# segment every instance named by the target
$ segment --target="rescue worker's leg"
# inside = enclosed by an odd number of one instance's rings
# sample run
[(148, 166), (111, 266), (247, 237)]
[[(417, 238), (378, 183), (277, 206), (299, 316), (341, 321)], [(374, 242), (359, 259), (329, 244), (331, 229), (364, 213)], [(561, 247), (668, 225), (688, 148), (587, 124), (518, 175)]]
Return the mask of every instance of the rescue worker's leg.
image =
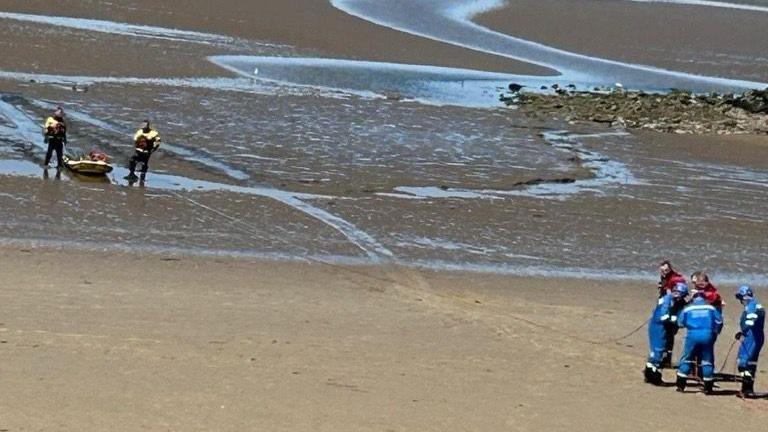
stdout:
[(745, 337), (739, 349), (738, 364), (738, 368), (742, 381), (740, 396), (745, 397), (751, 396), (754, 392), (754, 380), (756, 376), (757, 367), (757, 363), (761, 346), (758, 346), (755, 340), (750, 337)]
[(141, 177), (145, 177), (149, 167), (149, 161), (151, 154), (152, 153), (143, 153), (141, 159), (142, 164), (141, 173)]
[(700, 353), (702, 376), (704, 383), (704, 392), (707, 394), (711, 394), (714, 387), (714, 339), (709, 341), (702, 341)]
[(133, 156), (130, 158), (129, 163), (129, 175), (134, 175), (136, 166), (137, 165), (139, 153), (135, 152)]
[(44, 164), (47, 167), (49, 164), (54, 150), (55, 144), (54, 145), (55, 140), (48, 137), (47, 142), (48, 145)]
[(677, 391), (684, 391), (687, 383), (687, 379), (693, 367), (693, 358), (696, 354), (696, 345), (691, 337), (686, 337), (684, 345), (683, 353), (680, 359), (678, 368), (676, 386), (677, 384)]
[(59, 168), (63, 167), (64, 163), (63, 162), (63, 141), (59, 140), (56, 140), (56, 143), (54, 147), (54, 150), (56, 154), (57, 160), (57, 168)]
[(143, 153), (138, 151), (136, 151), (129, 161), (129, 173), (127, 177), (125, 177), (131, 179), (136, 177), (135, 172), (137, 164), (142, 161), (142, 157)]
[(672, 368), (672, 358), (674, 346), (674, 340), (679, 328), (676, 323), (671, 325), (665, 324), (666, 335), (665, 333), (665, 350), (664, 357), (661, 363), (662, 368)]
[(662, 384), (661, 365), (665, 354), (666, 338), (666, 332), (663, 325), (653, 324), (648, 328), (649, 342), (649, 354), (644, 372), (645, 382), (657, 385)]

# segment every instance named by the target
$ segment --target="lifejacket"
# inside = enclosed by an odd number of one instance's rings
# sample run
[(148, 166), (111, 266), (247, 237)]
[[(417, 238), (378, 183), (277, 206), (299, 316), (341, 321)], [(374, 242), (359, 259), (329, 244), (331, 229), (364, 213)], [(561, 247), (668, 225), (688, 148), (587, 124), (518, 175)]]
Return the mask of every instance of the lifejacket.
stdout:
[(695, 289), (702, 292), (702, 296), (707, 303), (713, 306), (719, 310), (722, 310), (724, 303), (720, 294), (715, 286), (708, 282), (705, 286), (701, 287), (695, 287)]
[(144, 132), (144, 129), (140, 129), (135, 133), (134, 138), (135, 146), (137, 151), (146, 153), (147, 152), (153, 152), (159, 148), (161, 139), (159, 134), (156, 130), (152, 129), (148, 132)]
[(671, 292), (677, 283), (687, 283), (684, 276), (678, 273), (673, 271), (663, 280), (659, 287), (659, 298), (663, 297), (667, 292)]
[(52, 116), (46, 119), (44, 127), (44, 134), (51, 138), (66, 138), (66, 124), (63, 119), (59, 120)]

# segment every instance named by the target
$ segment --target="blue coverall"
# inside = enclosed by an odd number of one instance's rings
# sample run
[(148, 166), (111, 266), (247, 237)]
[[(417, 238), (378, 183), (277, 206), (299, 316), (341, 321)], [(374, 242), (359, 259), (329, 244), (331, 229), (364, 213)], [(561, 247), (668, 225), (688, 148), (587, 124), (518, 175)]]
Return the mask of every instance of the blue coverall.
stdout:
[(680, 360), (678, 372), (679, 377), (687, 378), (696, 357), (701, 358), (702, 374), (704, 381), (714, 381), (714, 343), (723, 326), (723, 322), (721, 312), (711, 305), (702, 297), (696, 297), (688, 306), (684, 308), (678, 319), (678, 325), (687, 329), (683, 354)]
[(746, 304), (745, 309), (742, 313), (740, 321), (740, 328), (743, 338), (740, 347), (738, 358), (738, 368), (741, 373), (748, 372), (750, 377), (754, 379), (757, 368), (757, 364), (760, 351), (764, 343), (765, 310), (755, 297), (750, 302)]
[(666, 351), (667, 339), (667, 327), (664, 325), (671, 322), (675, 323), (678, 317), (671, 315), (671, 310), (674, 303), (674, 298), (671, 293), (669, 293), (658, 299), (657, 305), (653, 312), (648, 327), (649, 347), (649, 354), (647, 362), (647, 366), (655, 370), (660, 367)]

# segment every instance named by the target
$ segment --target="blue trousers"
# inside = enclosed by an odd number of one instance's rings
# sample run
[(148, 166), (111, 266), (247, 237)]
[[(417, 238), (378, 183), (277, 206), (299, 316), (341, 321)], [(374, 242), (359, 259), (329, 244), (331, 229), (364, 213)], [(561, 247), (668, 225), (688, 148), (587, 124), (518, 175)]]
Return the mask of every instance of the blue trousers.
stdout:
[(698, 357), (701, 361), (702, 375), (705, 381), (713, 380), (714, 376), (714, 345), (715, 339), (713, 333), (701, 334), (688, 332), (685, 340), (684, 351), (679, 363), (678, 376), (687, 377), (690, 373), (694, 365), (694, 359)]
[(754, 379), (757, 369), (757, 365), (759, 354), (764, 342), (764, 339), (757, 339), (753, 337), (744, 337), (740, 346), (738, 357), (738, 369), (742, 372), (749, 372)]
[(665, 354), (667, 342), (666, 331), (665, 326), (661, 323), (652, 323), (648, 325), (649, 348), (649, 354), (647, 362), (658, 368), (660, 366)]

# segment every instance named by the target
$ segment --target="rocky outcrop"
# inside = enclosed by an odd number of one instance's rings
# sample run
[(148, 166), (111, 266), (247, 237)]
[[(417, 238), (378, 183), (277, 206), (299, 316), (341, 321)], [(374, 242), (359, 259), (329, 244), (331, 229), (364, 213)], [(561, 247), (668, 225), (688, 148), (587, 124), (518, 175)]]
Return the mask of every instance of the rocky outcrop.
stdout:
[(629, 91), (625, 91), (620, 88), (609, 91), (579, 92), (552, 86), (553, 91), (539, 92), (513, 91), (501, 96), (501, 100), (507, 104), (516, 106), (529, 116), (544, 116), (572, 122), (595, 122), (623, 128), (648, 129), (668, 133), (691, 134), (719, 134), (768, 133), (768, 90), (752, 90), (740, 95), (696, 94), (675, 90), (662, 94)]

